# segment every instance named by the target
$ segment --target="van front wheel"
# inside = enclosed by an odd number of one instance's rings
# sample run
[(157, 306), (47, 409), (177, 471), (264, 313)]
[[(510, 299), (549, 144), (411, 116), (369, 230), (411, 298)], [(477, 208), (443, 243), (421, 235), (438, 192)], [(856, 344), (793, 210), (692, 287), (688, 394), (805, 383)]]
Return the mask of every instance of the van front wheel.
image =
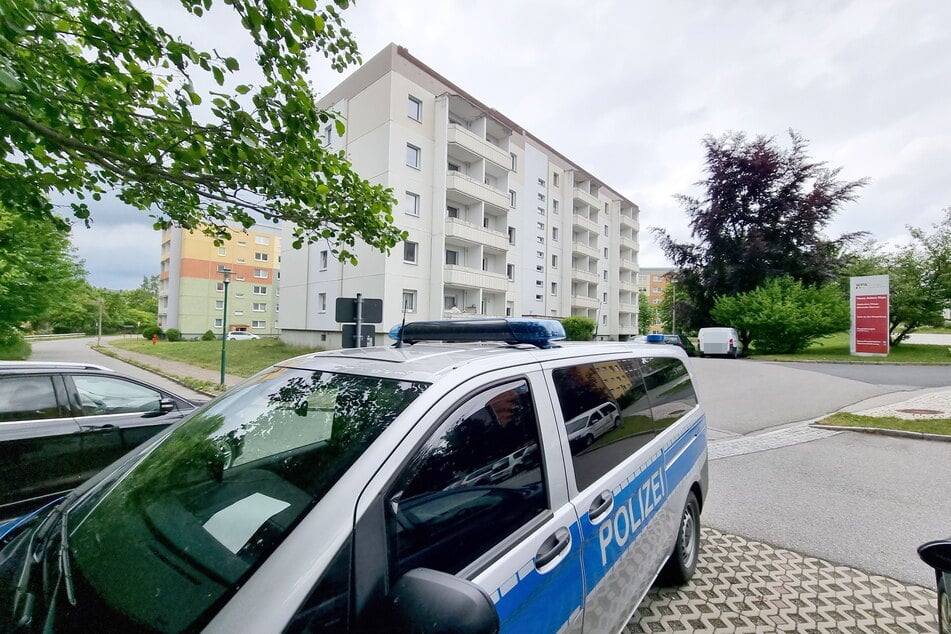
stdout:
[(691, 579), (696, 569), (699, 556), (700, 528), (699, 515), (699, 504), (695, 494), (691, 491), (688, 496), (678, 528), (676, 543), (674, 549), (660, 574), (660, 580), (665, 585), (683, 585)]

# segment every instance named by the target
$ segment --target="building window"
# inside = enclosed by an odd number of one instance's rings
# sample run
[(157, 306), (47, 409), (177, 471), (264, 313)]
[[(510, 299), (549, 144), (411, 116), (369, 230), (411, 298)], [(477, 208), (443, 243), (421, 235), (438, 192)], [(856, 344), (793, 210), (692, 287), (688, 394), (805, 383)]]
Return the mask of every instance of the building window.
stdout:
[(319, 256), (319, 266), (320, 270), (326, 270), (328, 267), (328, 262), (329, 254), (327, 250), (321, 250)]
[(407, 107), (407, 113), (410, 118), (416, 121), (421, 121), (422, 109), (422, 102), (412, 96), (408, 96)]
[(545, 187), (546, 183), (544, 179), (540, 178), (538, 178), (537, 181), (539, 186), (544, 187)]
[(318, 312), (325, 313), (327, 308), (327, 293), (318, 293)]
[(254, 277), (256, 278), (260, 278), (264, 279), (268, 278), (268, 270), (264, 269), (254, 269)]
[(267, 308), (267, 304), (262, 302), (256, 302), (252, 304), (252, 312), (266, 312)]
[(455, 172), (459, 172), (462, 170), (461, 169), (460, 165), (451, 162), (447, 162), (447, 170), (450, 171)]
[(267, 262), (269, 258), (269, 254), (262, 252), (255, 252), (254, 260), (262, 262)]
[(332, 137), (332, 124), (327, 124), (323, 130), (323, 141), (325, 145), (330, 145)]
[(245, 294), (241, 292), (238, 292), (235, 294), (237, 298), (242, 298), (246, 295)]
[(214, 327), (217, 328), (222, 328), (223, 324), (223, 319), (219, 318), (218, 318), (214, 320)]
[(419, 216), (420, 212), (420, 196), (417, 194), (406, 190), (404, 199), (405, 209), (405, 213), (415, 216)]
[(608, 225), (604, 225), (604, 236), (608, 236), (609, 234), (609, 227)]
[(237, 275), (236, 277), (236, 281), (245, 281), (245, 277), (242, 275)]
[(222, 246), (221, 246), (217, 248), (218, 257), (219, 256), (226, 256), (226, 251), (227, 253), (226, 247)]
[(541, 215), (545, 215), (545, 211), (544, 207), (537, 207), (538, 214)]
[(513, 171), (517, 171), (517, 155), (514, 153), (510, 153), (511, 161), (511, 170)]
[(237, 263), (242, 264), (246, 262), (245, 258), (237, 258), (236, 261)]
[(536, 251), (536, 257), (540, 259), (544, 259), (544, 252), (542, 251)]
[(240, 239), (237, 243), (238, 246), (241, 247), (247, 246), (247, 245), (246, 241), (241, 241)]
[(603, 256), (605, 259), (609, 258), (609, 250), (606, 246), (603, 250)]
[(604, 292), (603, 295), (603, 302), (606, 303), (607, 303), (608, 299), (608, 295), (607, 292)]
[(446, 249), (446, 265), (457, 265), (459, 262), (459, 255), (457, 251)]
[(558, 268), (558, 256), (553, 254), (551, 257), (551, 264), (552, 268)]
[(512, 208), (516, 208), (517, 202), (517, 196), (515, 191), (513, 190), (509, 190), (510, 198), (510, 207)]
[(536, 279), (536, 284), (535, 282), (536, 287), (543, 287), (544, 283), (543, 280), (540, 279)]
[(540, 294), (536, 294), (535, 296), (535, 300), (537, 301), (541, 301), (543, 300), (543, 296)]
[(507, 269), (507, 277), (510, 281), (514, 281), (515, 273), (515, 265), (513, 264), (507, 264), (506, 271)]
[(602, 315), (602, 325), (607, 325), (607, 321), (608, 317), (607, 315)]
[(552, 240), (556, 242), (558, 241), (558, 228), (553, 226), (552, 231)]
[(447, 206), (446, 210), (447, 212), (447, 217), (452, 218), (459, 218), (459, 208), (451, 206)]
[(253, 294), (258, 295), (267, 295), (267, 286), (255, 285), (253, 287)]
[(255, 236), (255, 243), (259, 245), (269, 245), (269, 238), (265, 236)]
[(546, 199), (546, 198), (545, 194), (539, 193), (537, 195), (538, 199), (540, 202), (544, 202)]
[(558, 286), (557, 282), (551, 282), (550, 289), (551, 287), (551, 295), (557, 295), (558, 293)]
[(514, 245), (516, 244), (516, 229), (513, 227), (508, 227), (508, 238), (509, 244)]
[(402, 293), (402, 300), (403, 310), (410, 312), (416, 312), (416, 306), (417, 290), (408, 290), (404, 289)]
[(224, 283), (222, 282), (217, 282), (216, 285), (216, 291), (221, 292), (223, 292), (224, 288)]
[(234, 313), (235, 316), (242, 316), (244, 315), (244, 311), (242, 310), (235, 310)]
[(603, 272), (603, 278), (604, 280), (608, 280), (608, 272), (609, 271), (605, 270)]
[(223, 310), (224, 308), (224, 301), (222, 300), (216, 300), (215, 303), (215, 309), (218, 310)]
[(417, 264), (418, 256), (418, 243), (407, 241), (404, 244), (404, 248), (403, 261), (409, 263)]
[(264, 320), (252, 320), (252, 329), (266, 329), (266, 321)]
[(536, 272), (540, 273), (544, 273), (544, 266), (542, 265), (536, 265)]
[(407, 144), (406, 163), (409, 166), (418, 169), (420, 168), (421, 149), (411, 144)]
[(542, 231), (544, 231), (545, 227), (545, 223), (541, 222), (537, 222), (537, 228)]
[(559, 185), (559, 174), (557, 173), (553, 173), (552, 176), (552, 180), (553, 186), (558, 187)]
[(554, 199), (553, 198), (551, 202), (552, 204), (552, 210), (555, 214), (559, 213), (559, 201)]

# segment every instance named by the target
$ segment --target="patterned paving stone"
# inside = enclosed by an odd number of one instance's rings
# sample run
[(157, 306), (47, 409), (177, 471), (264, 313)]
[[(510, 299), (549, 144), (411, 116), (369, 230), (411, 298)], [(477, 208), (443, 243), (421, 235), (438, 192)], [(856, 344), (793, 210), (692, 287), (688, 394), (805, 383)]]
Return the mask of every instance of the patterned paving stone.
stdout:
[(756, 435), (721, 439), (709, 443), (708, 454), (711, 460), (736, 456), (794, 445), (830, 437), (844, 432), (833, 430), (814, 428), (805, 424)]
[(703, 528), (700, 561), (692, 582), (681, 588), (652, 588), (624, 630), (626, 634), (658, 632), (764, 633), (778, 632), (882, 634), (936, 632), (936, 593), (932, 590), (884, 577), (710, 529)]

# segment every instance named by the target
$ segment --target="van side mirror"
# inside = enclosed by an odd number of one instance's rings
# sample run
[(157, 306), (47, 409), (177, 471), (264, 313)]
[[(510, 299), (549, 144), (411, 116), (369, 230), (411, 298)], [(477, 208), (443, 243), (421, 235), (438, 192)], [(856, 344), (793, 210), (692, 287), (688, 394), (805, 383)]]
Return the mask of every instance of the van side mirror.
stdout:
[(396, 582), (389, 595), (390, 620), (387, 625), (395, 631), (408, 632), (423, 632), (435, 634), (496, 634), (500, 627), (498, 614), (491, 599), (485, 591), (475, 584), (446, 573), (424, 568), (417, 568), (407, 572)]

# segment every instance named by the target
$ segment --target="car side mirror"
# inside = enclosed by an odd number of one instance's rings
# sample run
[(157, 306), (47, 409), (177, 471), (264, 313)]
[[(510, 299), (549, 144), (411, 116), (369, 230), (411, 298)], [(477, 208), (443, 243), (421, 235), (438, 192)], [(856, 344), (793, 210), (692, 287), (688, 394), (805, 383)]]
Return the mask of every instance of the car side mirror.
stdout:
[(163, 413), (168, 413), (176, 409), (175, 403), (172, 399), (168, 398), (162, 398), (160, 401), (160, 411)]
[(920, 557), (927, 565), (937, 570), (951, 572), (951, 540), (940, 540), (923, 544), (917, 550)]
[(484, 590), (475, 584), (449, 574), (425, 568), (417, 568), (407, 572), (396, 582), (389, 595), (389, 615), (391, 619), (388, 623), (394, 631), (409, 632), (423, 632), (435, 634), (496, 634), (500, 627), (499, 617), (492, 600)]

